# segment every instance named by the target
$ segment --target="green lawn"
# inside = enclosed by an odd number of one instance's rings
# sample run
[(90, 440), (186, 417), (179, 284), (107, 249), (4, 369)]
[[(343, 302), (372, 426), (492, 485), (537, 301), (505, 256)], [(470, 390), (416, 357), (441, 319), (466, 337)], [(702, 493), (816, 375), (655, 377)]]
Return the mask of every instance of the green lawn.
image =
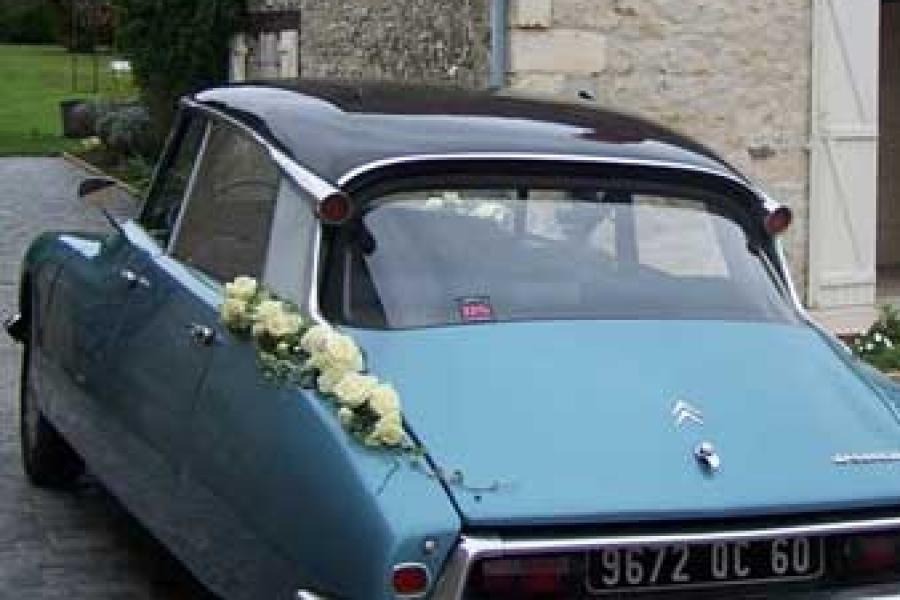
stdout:
[(79, 148), (78, 140), (68, 140), (62, 137), (59, 102), (66, 99), (101, 97), (124, 98), (133, 96), (135, 92), (129, 79), (117, 81), (109, 67), (110, 56), (99, 55), (98, 94), (93, 93), (93, 57), (79, 54), (77, 61), (78, 89), (73, 89), (73, 56), (60, 47), (50, 46), (0, 45), (0, 155), (29, 154), (51, 154)]

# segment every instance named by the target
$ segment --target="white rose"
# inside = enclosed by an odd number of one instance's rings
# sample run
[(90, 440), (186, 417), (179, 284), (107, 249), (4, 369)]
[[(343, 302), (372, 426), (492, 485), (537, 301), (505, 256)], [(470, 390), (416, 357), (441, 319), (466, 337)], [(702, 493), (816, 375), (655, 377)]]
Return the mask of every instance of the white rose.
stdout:
[(355, 415), (353, 411), (349, 408), (345, 407), (341, 407), (338, 412), (338, 417), (340, 422), (342, 426), (346, 428), (350, 426), (352, 422)]
[(338, 370), (346, 372), (361, 372), (364, 366), (360, 350), (350, 336), (335, 333), (327, 337), (320, 351), (314, 352), (307, 363), (307, 368), (317, 368), (321, 370)]
[(393, 447), (401, 445), (406, 439), (401, 419), (398, 415), (390, 415), (380, 419), (376, 424), (366, 441), (370, 445), (381, 445)]
[(258, 287), (257, 281), (251, 277), (242, 276), (234, 279), (234, 281), (225, 285), (225, 290), (228, 297), (244, 300), (249, 300), (257, 293)]
[(282, 302), (274, 300), (265, 300), (260, 302), (255, 311), (256, 318), (261, 321), (265, 321), (266, 319), (283, 312), (283, 306)]
[(380, 416), (385, 417), (394, 414), (399, 414), (400, 410), (400, 404), (399, 397), (395, 389), (389, 384), (380, 384), (373, 388), (368, 395), (368, 403), (372, 410)]
[(247, 309), (247, 303), (243, 300), (235, 298), (226, 298), (220, 308), (220, 315), (223, 323), (227, 326), (231, 327), (239, 325), (243, 321), (245, 313)]
[(325, 344), (324, 352), (329, 358), (332, 363), (336, 365), (346, 366), (348, 370), (357, 372), (363, 369), (363, 362), (361, 352), (352, 338), (346, 335), (336, 334), (329, 337)]
[(333, 392), (335, 387), (346, 374), (346, 371), (336, 370), (323, 370), (317, 379), (317, 386), (320, 392), (329, 394)]
[(275, 338), (281, 338), (298, 334), (302, 326), (302, 319), (299, 314), (285, 312), (281, 312), (273, 315), (263, 321), (263, 324), (270, 335)]
[(301, 348), (309, 354), (322, 351), (327, 340), (334, 332), (330, 326), (325, 324), (319, 324), (310, 328), (302, 337), (300, 341)]
[(372, 390), (378, 386), (378, 381), (376, 377), (367, 375), (360, 375), (356, 373), (347, 373), (334, 387), (333, 392), (337, 397), (339, 403), (350, 408), (355, 408), (360, 406), (365, 403), (367, 397)]

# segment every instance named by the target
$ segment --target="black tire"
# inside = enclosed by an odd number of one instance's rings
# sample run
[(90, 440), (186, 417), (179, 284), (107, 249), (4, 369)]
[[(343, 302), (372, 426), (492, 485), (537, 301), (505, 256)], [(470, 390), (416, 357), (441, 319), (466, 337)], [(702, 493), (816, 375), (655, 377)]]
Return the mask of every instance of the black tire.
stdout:
[(39, 400), (35, 392), (34, 385), (35, 373), (33, 369), (32, 345), (27, 341), (24, 346), (20, 384), (20, 444), (24, 471), (29, 480), (37, 486), (56, 489), (69, 489), (73, 487), (85, 469), (81, 459), (41, 412)]

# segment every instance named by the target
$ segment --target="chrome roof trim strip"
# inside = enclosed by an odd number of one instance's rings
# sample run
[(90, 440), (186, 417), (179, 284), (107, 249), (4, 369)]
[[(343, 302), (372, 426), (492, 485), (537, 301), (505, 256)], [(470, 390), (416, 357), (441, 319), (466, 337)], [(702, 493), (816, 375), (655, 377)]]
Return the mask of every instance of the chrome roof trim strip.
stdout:
[(611, 156), (607, 157), (572, 154), (564, 154), (480, 152), (470, 153), (459, 153), (410, 155), (384, 159), (359, 166), (344, 174), (338, 181), (338, 187), (343, 188), (354, 179), (373, 171), (393, 166), (429, 162), (458, 161), (520, 161), (593, 163), (611, 165), (638, 166), (666, 169), (686, 170), (715, 176), (732, 181), (751, 191), (758, 197), (760, 196), (755, 189), (747, 180), (733, 173), (681, 162), (620, 157)]
[(833, 535), (851, 533), (868, 533), (900, 528), (900, 517), (887, 517), (879, 519), (856, 520), (800, 525), (765, 527), (728, 531), (610, 536), (598, 536), (542, 539), (538, 538), (508, 539), (492, 537), (463, 536), (436, 585), (432, 599), (437, 600), (462, 600), (466, 581), (475, 561), (483, 558), (516, 556), (554, 552), (581, 552), (604, 547), (621, 546), (648, 546), (752, 540), (787, 537)]

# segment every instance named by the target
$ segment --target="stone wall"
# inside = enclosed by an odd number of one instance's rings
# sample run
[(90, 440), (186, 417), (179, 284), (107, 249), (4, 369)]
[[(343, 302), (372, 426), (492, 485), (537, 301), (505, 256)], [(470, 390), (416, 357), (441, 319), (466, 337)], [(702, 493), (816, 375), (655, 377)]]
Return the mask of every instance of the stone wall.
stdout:
[(807, 252), (808, 141), (810, 128), (811, 64), (811, 0), (511, 0), (510, 29), (510, 85), (517, 88), (575, 96), (581, 91), (589, 91), (601, 104), (649, 116), (704, 142), (795, 210), (795, 225), (785, 241), (799, 289), (805, 287)]
[(250, 11), (261, 12), (269, 10), (301, 9), (300, 40), (300, 72), (303, 77), (325, 77), (406, 80), (453, 83), (472, 87), (483, 86), (487, 81), (490, 38), (488, 0), (322, 0), (249, 0)]

